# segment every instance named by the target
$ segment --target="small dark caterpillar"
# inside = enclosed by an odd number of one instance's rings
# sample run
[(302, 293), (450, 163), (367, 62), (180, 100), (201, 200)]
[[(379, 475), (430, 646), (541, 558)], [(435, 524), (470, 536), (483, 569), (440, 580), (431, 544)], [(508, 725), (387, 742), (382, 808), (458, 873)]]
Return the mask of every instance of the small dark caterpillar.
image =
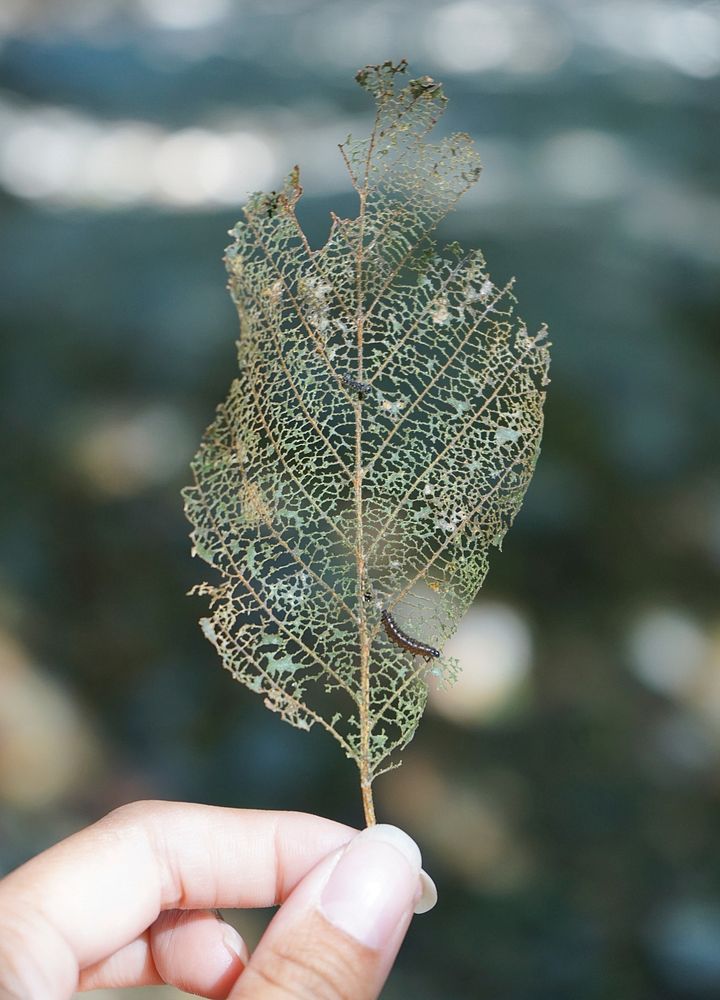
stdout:
[(343, 374), (340, 379), (343, 385), (347, 388), (354, 391), (363, 396), (370, 392), (371, 388), (369, 383), (362, 382), (357, 380), (348, 374)]
[(415, 656), (422, 656), (428, 662), (433, 658), (437, 658), (441, 655), (437, 649), (409, 636), (399, 628), (390, 612), (383, 608), (381, 615), (381, 621), (390, 640), (400, 647), (410, 652)]

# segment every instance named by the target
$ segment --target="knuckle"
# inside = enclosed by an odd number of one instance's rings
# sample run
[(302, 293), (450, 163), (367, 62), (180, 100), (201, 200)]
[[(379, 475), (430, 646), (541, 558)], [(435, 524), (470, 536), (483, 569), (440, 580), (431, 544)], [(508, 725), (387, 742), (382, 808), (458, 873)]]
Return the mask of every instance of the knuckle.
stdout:
[(117, 839), (124, 841), (131, 836), (152, 846), (167, 814), (168, 803), (154, 800), (138, 800), (118, 806), (98, 821), (95, 828), (110, 840)]
[(339, 932), (319, 927), (314, 921), (306, 931), (297, 931), (290, 937), (259, 948), (240, 980), (242, 987), (238, 997), (261, 997), (276, 1000), (370, 1000), (376, 994), (365, 992), (373, 977), (368, 975), (368, 963), (372, 962), (374, 953)]

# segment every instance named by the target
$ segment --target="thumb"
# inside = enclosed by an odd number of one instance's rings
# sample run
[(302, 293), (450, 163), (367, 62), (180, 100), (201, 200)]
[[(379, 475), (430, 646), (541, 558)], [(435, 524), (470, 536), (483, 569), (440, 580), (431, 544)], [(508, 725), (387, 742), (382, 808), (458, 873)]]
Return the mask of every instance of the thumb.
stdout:
[(396, 826), (376, 825), (361, 832), (352, 841), (320, 862), (301, 882), (275, 916), (231, 994), (232, 1000), (345, 1000), (377, 1000), (414, 912), (424, 912), (436, 904), (435, 886), (422, 870), (419, 847)]

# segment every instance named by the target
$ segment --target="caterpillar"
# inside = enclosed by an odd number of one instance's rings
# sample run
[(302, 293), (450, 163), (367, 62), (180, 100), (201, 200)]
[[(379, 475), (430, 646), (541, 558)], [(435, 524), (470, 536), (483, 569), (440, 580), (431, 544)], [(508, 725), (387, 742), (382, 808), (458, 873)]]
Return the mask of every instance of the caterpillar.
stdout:
[(341, 375), (341, 383), (347, 388), (356, 392), (360, 395), (363, 396), (370, 392), (371, 387), (369, 383), (362, 382), (347, 374)]
[(400, 647), (410, 652), (415, 656), (422, 656), (428, 662), (433, 658), (437, 658), (441, 655), (437, 649), (418, 640), (412, 638), (399, 628), (392, 615), (387, 609), (383, 608), (381, 614), (381, 621), (390, 640)]

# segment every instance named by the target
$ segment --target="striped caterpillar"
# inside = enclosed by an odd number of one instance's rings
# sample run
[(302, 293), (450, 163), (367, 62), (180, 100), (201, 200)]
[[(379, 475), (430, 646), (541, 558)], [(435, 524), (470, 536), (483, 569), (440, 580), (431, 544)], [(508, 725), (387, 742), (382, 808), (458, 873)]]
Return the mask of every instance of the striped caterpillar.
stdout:
[(362, 382), (347, 374), (341, 375), (341, 383), (347, 388), (358, 393), (359, 395), (363, 396), (370, 392), (371, 387), (369, 383)]
[(410, 652), (414, 656), (422, 656), (428, 662), (433, 658), (437, 658), (441, 655), (437, 649), (407, 635), (396, 623), (392, 615), (387, 609), (383, 608), (381, 612), (381, 621), (390, 640), (400, 647)]

